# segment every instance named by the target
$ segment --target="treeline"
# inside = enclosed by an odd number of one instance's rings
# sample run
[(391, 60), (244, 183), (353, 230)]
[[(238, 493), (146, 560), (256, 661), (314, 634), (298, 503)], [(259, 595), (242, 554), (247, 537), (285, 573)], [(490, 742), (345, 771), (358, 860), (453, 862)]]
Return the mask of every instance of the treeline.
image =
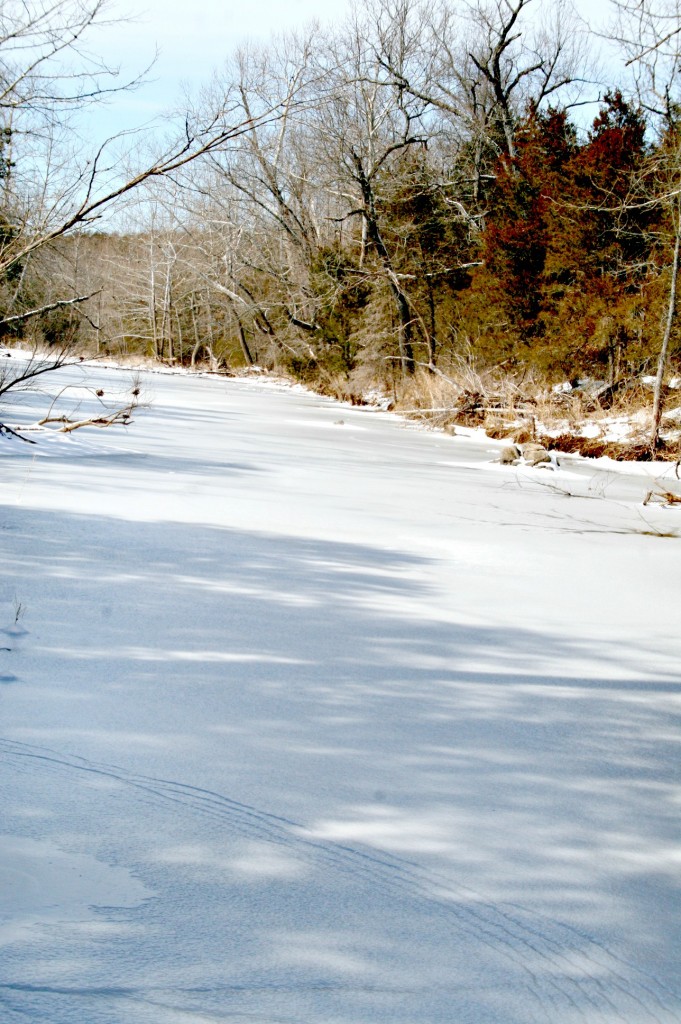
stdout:
[[(150, 176), (115, 231), (95, 232), (87, 221), (12, 264), (3, 281), (4, 336), (40, 338), (49, 345), (65, 340), (103, 354), (144, 354), (166, 362), (232, 368), (256, 365), (279, 368), (337, 394), (358, 395), (372, 384), (397, 389), (419, 371), (451, 373), (463, 365), (521, 375), (535, 370), (551, 381), (596, 376), (613, 385), (642, 373), (664, 374), (680, 352), (675, 307), (681, 174), (680, 111), (674, 91), (676, 69), (668, 6), (615, 0), (622, 80), (628, 59), (637, 72), (629, 83), (603, 88), (591, 121), (585, 125), (582, 102), (595, 96), (594, 39), (564, 1), (551, 5), (535, 0), (441, 0), (370, 0), (335, 32), (317, 29), (240, 52), (195, 102), (186, 126), (242, 126), (219, 146), (168, 173)], [(44, 306), (42, 314), (12, 321), (11, 316)], [(15, 173), (5, 160), (5, 180)]]

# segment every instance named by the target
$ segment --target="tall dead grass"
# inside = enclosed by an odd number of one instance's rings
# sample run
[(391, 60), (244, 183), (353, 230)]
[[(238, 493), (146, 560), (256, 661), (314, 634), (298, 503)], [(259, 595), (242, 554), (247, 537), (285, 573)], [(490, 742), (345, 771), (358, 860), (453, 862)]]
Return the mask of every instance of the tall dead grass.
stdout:
[(515, 443), (538, 441), (547, 447), (594, 457), (605, 455), (620, 460), (679, 459), (681, 455), (681, 416), (670, 415), (660, 447), (652, 451), (649, 442), (652, 398), (649, 385), (642, 381), (632, 381), (616, 388), (609, 388), (597, 382), (586, 382), (575, 388), (554, 389), (548, 381), (535, 374), (511, 375), (494, 370), (479, 371), (463, 361), (445, 371), (422, 367), (410, 378), (401, 382), (395, 403), (396, 411), (442, 429), (455, 431), (457, 425), (482, 428), (489, 436)]
[(365, 365), (349, 376), (324, 372), (315, 383), (315, 389), (339, 400), (361, 405), (380, 397), (386, 407), (430, 426), (454, 433), (458, 426), (482, 428), (490, 437), (516, 443), (539, 442), (548, 448), (595, 457), (606, 455), (617, 460), (649, 460), (653, 458), (674, 461), (681, 459), (681, 391), (669, 391), (668, 404), (673, 407), (666, 420), (660, 447), (653, 451), (650, 446), (652, 396), (649, 384), (634, 379), (612, 389), (597, 381), (585, 381), (580, 386), (556, 388), (535, 370), (516, 375), (497, 369), (479, 369), (464, 359), (450, 363), (444, 368), (419, 365), (413, 375), (406, 377), (397, 372), (387, 382), (384, 362), (371, 368)]

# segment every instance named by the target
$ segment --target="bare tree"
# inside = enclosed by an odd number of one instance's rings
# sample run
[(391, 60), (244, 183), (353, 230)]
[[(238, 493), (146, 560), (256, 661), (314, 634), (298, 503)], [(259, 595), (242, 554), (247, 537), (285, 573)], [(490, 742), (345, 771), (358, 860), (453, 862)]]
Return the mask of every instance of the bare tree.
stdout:
[[(223, 226), (231, 224), (230, 234), (239, 233), (238, 252), (243, 256), (247, 238), (257, 236), (258, 244), (250, 246), (254, 269), (270, 280), (280, 297), (279, 311), (286, 323), (311, 336), (316, 330), (317, 302), (309, 277), (324, 234), (317, 207), (319, 192), (307, 142), (307, 116), (325, 87), (325, 72), (321, 73), (312, 56), (326, 44), (315, 27), (306, 35), (277, 38), (266, 51), (251, 47), (237, 53), (232, 70), (243, 118), (251, 118), (285, 88), (295, 85), (297, 104), (284, 107), (277, 125), (261, 123), (248, 134), (238, 152), (211, 153), (211, 174), (202, 191), (219, 192)], [(242, 274), (234, 273), (239, 260), (231, 248), (223, 256), (223, 284), (229, 280), (229, 297), (235, 316), (251, 304), (241, 289)], [(259, 329), (270, 319), (254, 309)]]
[[(383, 281), (391, 297), (397, 326), (398, 356), (403, 372), (412, 373), (415, 366), (414, 337), (417, 320), (405, 280), (398, 272), (395, 253), (386, 234), (381, 207), (401, 159), (410, 149), (426, 147), (429, 133), (424, 117), (429, 104), (399, 83), (381, 57), (380, 50), (386, 48), (380, 34), (389, 30), (370, 5), (364, 13), (357, 11), (343, 29), (330, 43), (326, 57), (328, 84), (322, 100), (315, 111), (312, 129), (320, 162), (326, 169), (325, 188), (338, 205), (337, 221), (345, 223), (357, 219), (361, 227), (358, 239), (358, 270)], [(405, 38), (406, 23), (394, 22), (393, 28), (396, 38), (390, 40), (404, 64), (407, 49), (412, 53), (414, 42)]]
[(633, 70), (639, 102), (651, 117), (657, 136), (651, 171), (639, 189), (635, 201), (657, 208), (666, 215), (671, 243), (671, 257), (665, 316), (662, 322), (654, 389), (650, 443), (653, 450), (660, 446), (660, 432), (664, 407), (664, 383), (676, 317), (677, 289), (681, 243), (681, 97), (678, 71), (681, 66), (681, 5), (678, 0), (611, 0), (614, 14), (612, 34), (624, 50), (627, 66)]
[[(33, 319), (59, 306), (77, 306), (86, 297), (67, 293), (21, 309), (19, 285), (39, 254), (78, 230), (91, 230), (118, 202), (140, 190), (141, 186), (175, 175), (199, 158), (239, 145), (250, 133), (289, 116), (295, 106), (298, 82), (282, 83), (282, 92), (245, 112), (238, 90), (225, 89), (214, 106), (190, 113), (150, 153), (148, 144), (135, 150), (121, 150), (128, 137), (111, 138), (90, 153), (77, 149), (70, 114), (102, 99), (115, 84), (115, 72), (94, 59), (81, 58), (88, 31), (107, 22), (107, 0), (58, 0), (48, 5), (39, 0), (7, 0), (0, 16), (0, 187), (0, 280), (3, 299), (10, 300), (0, 311), (0, 327), (16, 329), (20, 321)], [(61, 365), (65, 356), (61, 351), (46, 358), (34, 355), (17, 379)], [(172, 330), (169, 316), (163, 325), (168, 340)], [(5, 377), (4, 390), (12, 386), (11, 377)]]
[[(398, 86), (440, 112), (458, 149), (466, 151), (474, 172), (473, 199), (479, 200), (482, 178), (498, 157), (512, 161), (516, 154), (516, 126), (529, 107), (538, 108), (548, 102), (567, 104), (576, 100), (592, 69), (586, 42), (571, 1), (563, 0), (539, 4), (538, 0), (441, 0), (432, 4), (418, 0), (377, 0), (381, 12), (380, 61)], [(405, 40), (418, 36), (417, 46), (404, 47)]]
[(677, 0), (610, 0), (613, 15), (609, 34), (623, 48), (627, 67), (632, 70), (639, 100), (644, 109), (655, 117), (667, 122), (678, 116), (677, 108), (681, 95), (678, 75), (681, 52), (681, 3)]

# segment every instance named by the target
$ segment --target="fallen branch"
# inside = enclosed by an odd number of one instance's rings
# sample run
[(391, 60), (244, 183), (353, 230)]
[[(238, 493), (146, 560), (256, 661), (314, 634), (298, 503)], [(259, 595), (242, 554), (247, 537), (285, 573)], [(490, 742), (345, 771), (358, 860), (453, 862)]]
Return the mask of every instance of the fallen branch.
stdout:
[(665, 490), (650, 490), (647, 494), (643, 502), (644, 507), (650, 503), (660, 503), (668, 507), (681, 503), (681, 495)]
[(435, 407), (429, 408), (423, 407), (421, 408), (417, 407), (409, 409), (399, 409), (399, 413), (402, 415), (426, 415), (430, 414), (455, 413), (459, 411), (457, 406), (449, 406), (447, 407)]
[[(84, 427), (95, 427), (104, 428), (117, 424), (128, 425), (132, 420), (132, 413), (140, 405), (141, 387), (139, 375), (136, 375), (132, 381), (129, 391), (118, 396), (121, 401), (125, 399), (125, 404), (114, 407), (104, 402), (105, 392), (101, 389), (87, 388), (96, 397), (103, 409), (102, 413), (81, 419), (76, 419), (72, 416), (63, 415), (52, 415), (52, 411), (57, 403), (70, 389), (73, 385), (68, 384), (59, 391), (55, 396), (46, 415), (36, 424), (41, 427), (50, 424), (62, 424), (57, 432), (69, 433)], [(73, 415), (79, 411), (79, 405), (72, 409)]]
[(132, 413), (134, 406), (132, 404), (124, 409), (117, 410), (107, 416), (96, 417), (75, 421), (66, 416), (54, 417), (46, 417), (39, 421), (38, 426), (44, 426), (51, 423), (62, 423), (58, 432), (69, 433), (81, 428), (90, 426), (104, 428), (119, 423), (127, 426), (132, 420)]

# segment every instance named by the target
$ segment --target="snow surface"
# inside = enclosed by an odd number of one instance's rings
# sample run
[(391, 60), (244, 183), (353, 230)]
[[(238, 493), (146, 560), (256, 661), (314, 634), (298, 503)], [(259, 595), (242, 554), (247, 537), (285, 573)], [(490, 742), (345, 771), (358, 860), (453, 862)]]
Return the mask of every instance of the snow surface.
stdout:
[[(665, 468), (619, 469), (567, 458), (554, 471), (495, 465), (499, 445), (478, 437), (451, 437), (417, 429), (383, 412), (345, 407), (303, 392), (244, 381), (144, 375), (153, 400), (130, 427), (63, 435), (33, 431), (34, 446), (0, 435), (0, 689), (2, 793), (0, 828), (0, 1018), (4, 1024), (193, 1024), (228, 1021), (255, 1024), (669, 1024), (681, 1021), (679, 776), (681, 509), (641, 503)], [(56, 393), (96, 409), (91, 388), (119, 389), (131, 375), (110, 369), (70, 368), (42, 379), (42, 392), (23, 392), (3, 418), (12, 425), (34, 421)]]

